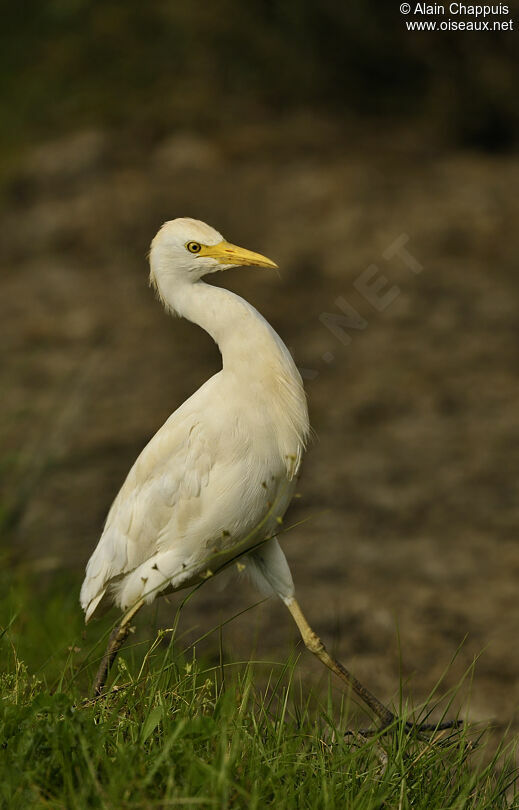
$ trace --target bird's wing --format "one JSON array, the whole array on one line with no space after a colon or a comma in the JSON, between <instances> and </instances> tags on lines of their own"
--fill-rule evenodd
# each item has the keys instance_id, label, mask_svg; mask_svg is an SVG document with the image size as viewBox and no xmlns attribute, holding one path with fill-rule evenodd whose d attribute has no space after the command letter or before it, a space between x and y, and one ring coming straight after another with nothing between
<instances>
[{"instance_id":1,"label":"bird's wing","mask_svg":"<svg viewBox=\"0 0 519 810\"><path fill-rule=\"evenodd\" d=\"M203 424L196 414L181 408L171 416L143 450L130 471L109 512L101 538L88 563L80 599L88 621L101 601L109 585L133 570L156 552L180 506L185 510L193 500L199 498L202 490L207 483L214 460Z\"/></svg>"}]
</instances>

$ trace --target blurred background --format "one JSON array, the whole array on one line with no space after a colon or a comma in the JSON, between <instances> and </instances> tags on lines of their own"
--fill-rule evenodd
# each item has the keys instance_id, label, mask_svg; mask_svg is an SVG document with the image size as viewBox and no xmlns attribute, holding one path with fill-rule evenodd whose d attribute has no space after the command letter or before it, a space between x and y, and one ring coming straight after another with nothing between
<instances>
[{"instance_id":1,"label":"blurred background","mask_svg":"<svg viewBox=\"0 0 519 810\"><path fill-rule=\"evenodd\" d=\"M213 2L30 0L4 6L2 16L0 140L1 278L0 454L2 542L8 572L22 569L39 583L43 599L63 580L74 595L110 504L138 452L173 410L220 366L217 349L197 327L166 317L147 286L146 251L162 221L184 215L206 220L235 242L273 257L281 267L280 277L250 270L229 271L220 282L248 298L280 332L304 374L316 439L306 458L298 497L288 515L283 541L304 609L330 647L384 700L396 699L400 673L407 693L420 702L460 648L444 684L453 687L478 655L468 711L473 719L518 723L519 655L514 644L519 623L517 522L519 411L517 406L519 173L516 33L408 33L396 4L289 1ZM225 626L224 644L238 658L282 658L297 635L283 606L271 600ZM183 633L200 633L256 601L239 578L229 589L208 582L183 611ZM360 286L372 264L387 278L383 305L374 306ZM299 665L312 684L325 677L307 655ZM158 620L167 626L174 608L162 601ZM210 656L218 640L211 637L202 649Z\"/></svg>"}]
</instances>

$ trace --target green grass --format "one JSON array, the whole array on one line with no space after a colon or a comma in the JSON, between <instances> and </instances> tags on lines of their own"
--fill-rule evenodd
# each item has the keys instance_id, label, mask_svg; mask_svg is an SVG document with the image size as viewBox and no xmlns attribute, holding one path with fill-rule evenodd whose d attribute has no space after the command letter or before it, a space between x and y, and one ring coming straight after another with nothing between
<instances>
[{"instance_id":1,"label":"green grass","mask_svg":"<svg viewBox=\"0 0 519 810\"><path fill-rule=\"evenodd\" d=\"M415 735L407 736L400 724L388 738L366 740L343 736L351 726L345 701L337 707L331 692L320 701L300 689L301 668L294 657L283 665L242 664L218 660L218 637L215 633L215 661L202 661L173 634L157 632L150 641L133 636L120 657L111 682L117 688L98 700L88 699L88 688L110 621L92 626L85 635L77 602L77 584L65 579L45 586L4 567L0 591L1 661L0 806L8 808L170 808L175 807L256 808L403 808L489 808L493 809L519 807L513 791L514 773L510 752L499 751L484 765L475 733L468 729L448 733L433 745Z\"/></svg>"}]
</instances>

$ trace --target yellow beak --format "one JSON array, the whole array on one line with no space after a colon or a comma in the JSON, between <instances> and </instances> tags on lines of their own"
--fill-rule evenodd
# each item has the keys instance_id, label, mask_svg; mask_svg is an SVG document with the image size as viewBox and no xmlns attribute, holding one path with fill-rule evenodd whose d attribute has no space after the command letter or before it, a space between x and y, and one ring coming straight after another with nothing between
<instances>
[{"instance_id":1,"label":"yellow beak","mask_svg":"<svg viewBox=\"0 0 519 810\"><path fill-rule=\"evenodd\" d=\"M253 252L222 240L219 244L212 246L202 246L198 254L200 256L207 256L215 259L221 264L227 265L248 266L255 266L269 268L278 268L277 264L261 254Z\"/></svg>"}]
</instances>

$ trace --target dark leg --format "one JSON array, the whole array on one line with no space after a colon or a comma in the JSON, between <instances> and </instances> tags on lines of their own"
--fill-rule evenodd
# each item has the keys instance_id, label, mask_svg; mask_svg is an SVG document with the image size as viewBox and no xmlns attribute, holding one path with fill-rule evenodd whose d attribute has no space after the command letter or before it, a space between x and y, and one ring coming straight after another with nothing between
<instances>
[{"instance_id":1,"label":"dark leg","mask_svg":"<svg viewBox=\"0 0 519 810\"><path fill-rule=\"evenodd\" d=\"M106 682L110 670L119 650L125 641L130 631L130 623L132 619L144 604L144 600L139 600L124 616L120 624L111 633L106 650L100 663L93 686L93 692L95 696L100 695Z\"/></svg>"}]
</instances>

